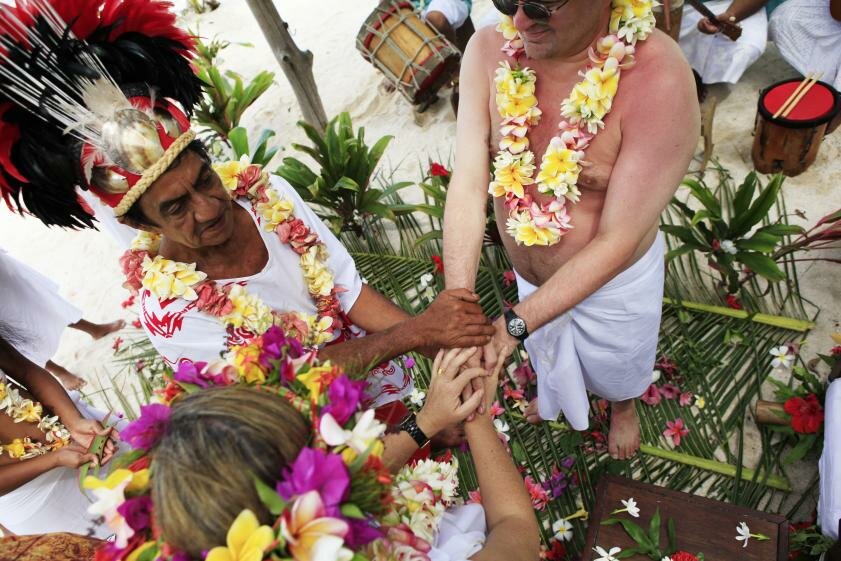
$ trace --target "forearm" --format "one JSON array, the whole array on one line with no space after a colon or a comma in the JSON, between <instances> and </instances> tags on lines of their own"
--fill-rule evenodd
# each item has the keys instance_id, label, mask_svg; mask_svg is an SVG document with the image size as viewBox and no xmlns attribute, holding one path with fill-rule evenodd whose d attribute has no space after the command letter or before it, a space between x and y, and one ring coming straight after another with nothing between
<instances>
[{"instance_id":1,"label":"forearm","mask_svg":"<svg viewBox=\"0 0 841 561\"><path fill-rule=\"evenodd\" d=\"M404 431L398 433L386 435L383 440L384 444L383 461L386 467L392 474L396 474L406 463L418 449L418 445L410 435Z\"/></svg>"},{"instance_id":2,"label":"forearm","mask_svg":"<svg viewBox=\"0 0 841 561\"><path fill-rule=\"evenodd\" d=\"M67 424L81 419L81 415L62 386L50 373L31 362L5 341L0 338L0 369L22 384L33 394L34 398L56 415L58 415L63 423Z\"/></svg>"},{"instance_id":3,"label":"forearm","mask_svg":"<svg viewBox=\"0 0 841 561\"><path fill-rule=\"evenodd\" d=\"M741 21L754 14L764 7L768 0L734 0L726 12L735 17L736 22Z\"/></svg>"},{"instance_id":4,"label":"forearm","mask_svg":"<svg viewBox=\"0 0 841 561\"><path fill-rule=\"evenodd\" d=\"M626 236L607 236L597 235L592 241L557 270L538 290L515 306L514 311L525 321L529 331L533 333L537 329L568 311L603 286L624 268L632 257L635 249L634 240Z\"/></svg>"},{"instance_id":5,"label":"forearm","mask_svg":"<svg viewBox=\"0 0 841 561\"><path fill-rule=\"evenodd\" d=\"M414 349L419 346L413 326L415 320L411 319L377 333L372 333L365 336L322 348L319 352L319 359L328 360L342 367L352 376L356 378L362 378L370 369L384 361L389 360Z\"/></svg>"},{"instance_id":6,"label":"forearm","mask_svg":"<svg viewBox=\"0 0 841 561\"><path fill-rule=\"evenodd\" d=\"M0 495L7 493L17 488L34 479L40 475L57 467L55 462L53 452L44 455L20 461L16 460L12 463L0 466Z\"/></svg>"},{"instance_id":7,"label":"forearm","mask_svg":"<svg viewBox=\"0 0 841 561\"><path fill-rule=\"evenodd\" d=\"M376 333L396 325L412 317L407 312L366 284L363 284L360 294L347 316L353 324L370 333Z\"/></svg>"},{"instance_id":8,"label":"forearm","mask_svg":"<svg viewBox=\"0 0 841 561\"><path fill-rule=\"evenodd\" d=\"M447 288L465 288L474 289L484 235L486 215L485 211L487 196L483 189L467 186L463 188L458 185L458 175L453 180L454 185L448 192L445 208L444 229L444 249L445 279Z\"/></svg>"}]
</instances>

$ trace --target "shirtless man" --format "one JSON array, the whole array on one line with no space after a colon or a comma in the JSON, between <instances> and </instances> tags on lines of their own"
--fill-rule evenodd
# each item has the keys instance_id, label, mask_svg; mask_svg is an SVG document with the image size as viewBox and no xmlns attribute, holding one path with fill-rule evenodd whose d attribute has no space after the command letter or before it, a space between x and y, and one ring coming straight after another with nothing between
<instances>
[{"instance_id":1,"label":"shirtless man","mask_svg":"<svg viewBox=\"0 0 841 561\"><path fill-rule=\"evenodd\" d=\"M500 198L495 201L495 212L506 250L517 273L520 299L510 316L496 319L494 340L483 349L487 369L506 359L519 342L511 333L523 338L538 376L538 400L530 406L530 420L555 419L562 410L568 422L578 431L588 427L587 389L611 401L613 414L608 449L613 458L626 459L639 448L639 426L634 401L650 385L660 318L663 267L662 241L658 234L658 217L673 196L690 162L699 133L699 113L691 70L676 43L657 30L636 45L636 66L623 72L612 110L586 152L587 163L579 177L580 203L566 205L573 228L554 246L521 246L504 230L509 213ZM503 60L514 61L501 52L506 40L492 26L479 30L468 44L461 68L461 83L473 86L463 90L459 112L455 166L445 211L444 254L447 288L472 288L475 282L484 228L490 163L499 150L501 117L496 105L494 74ZM577 0L527 3L494 0L498 10L511 13L526 52L519 65L532 68L538 77L535 94L543 117L528 135L537 167L558 124L560 107L580 79L579 72L588 64L588 49L607 33L611 12L611 0ZM553 194L541 194L531 185L525 188L539 203L553 199Z\"/></svg>"}]
</instances>

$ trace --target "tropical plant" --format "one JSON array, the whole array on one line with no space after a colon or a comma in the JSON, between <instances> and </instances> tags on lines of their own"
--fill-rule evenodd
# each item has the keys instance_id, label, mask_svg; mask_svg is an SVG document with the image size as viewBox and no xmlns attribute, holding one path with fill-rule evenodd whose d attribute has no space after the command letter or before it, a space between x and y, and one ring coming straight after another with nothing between
<instances>
[{"instance_id":1,"label":"tropical plant","mask_svg":"<svg viewBox=\"0 0 841 561\"><path fill-rule=\"evenodd\" d=\"M200 14L212 11L218 8L220 4L220 0L189 0L189 4L195 13Z\"/></svg>"},{"instance_id":2,"label":"tropical plant","mask_svg":"<svg viewBox=\"0 0 841 561\"><path fill-rule=\"evenodd\" d=\"M362 126L355 134L349 113L343 113L330 121L323 133L304 121L298 123L311 142L311 147L293 143L293 148L308 155L318 164L319 169L314 171L302 161L293 157L286 157L276 173L288 181L303 199L315 207L318 216L329 223L334 232L350 231L362 236L364 224L374 219L396 220L397 216L411 213L414 209L409 205L387 203L390 196L411 185L411 182L396 182L381 188L371 184L376 167L393 136L383 136L370 149L365 140L365 131Z\"/></svg>"},{"instance_id":3,"label":"tropical plant","mask_svg":"<svg viewBox=\"0 0 841 561\"><path fill-rule=\"evenodd\" d=\"M234 71L222 71L218 61L219 53L233 43L215 38L208 43L201 41L195 32L197 56L195 60L196 74L202 82L204 94L194 113L194 118L199 125L208 129L204 135L209 142L217 140L227 143L232 130L238 127L243 114L274 82L274 73L267 71L260 72L246 84L242 76ZM237 43L241 46L252 46L245 43Z\"/></svg>"},{"instance_id":4,"label":"tropical plant","mask_svg":"<svg viewBox=\"0 0 841 561\"><path fill-rule=\"evenodd\" d=\"M234 158L238 160L244 156L248 156L250 163L257 164L263 166L267 166L277 152L279 148L270 146L269 140L276 135L275 131L268 129L264 129L254 146L250 146L247 132L244 127L237 127L232 129L228 137L233 153Z\"/></svg>"},{"instance_id":5,"label":"tropical plant","mask_svg":"<svg viewBox=\"0 0 841 561\"><path fill-rule=\"evenodd\" d=\"M823 555L830 550L834 543L832 539L824 535L816 525L807 522L794 524L790 527L789 542L789 554L788 559L791 561L817 561L824 558Z\"/></svg>"}]
</instances>

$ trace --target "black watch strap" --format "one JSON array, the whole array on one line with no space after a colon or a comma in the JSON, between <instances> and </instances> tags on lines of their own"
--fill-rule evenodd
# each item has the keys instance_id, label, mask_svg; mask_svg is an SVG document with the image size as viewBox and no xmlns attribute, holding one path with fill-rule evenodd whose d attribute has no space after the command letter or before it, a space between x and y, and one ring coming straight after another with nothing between
<instances>
[{"instance_id":1,"label":"black watch strap","mask_svg":"<svg viewBox=\"0 0 841 561\"><path fill-rule=\"evenodd\" d=\"M411 413L401 422L400 426L401 430L407 432L413 439L417 443L418 447L424 447L430 440L417 424L416 415Z\"/></svg>"},{"instance_id":2,"label":"black watch strap","mask_svg":"<svg viewBox=\"0 0 841 561\"><path fill-rule=\"evenodd\" d=\"M513 309L508 309L504 315L506 323L506 327L508 334L522 342L528 338L529 334L525 321L516 314Z\"/></svg>"}]
</instances>

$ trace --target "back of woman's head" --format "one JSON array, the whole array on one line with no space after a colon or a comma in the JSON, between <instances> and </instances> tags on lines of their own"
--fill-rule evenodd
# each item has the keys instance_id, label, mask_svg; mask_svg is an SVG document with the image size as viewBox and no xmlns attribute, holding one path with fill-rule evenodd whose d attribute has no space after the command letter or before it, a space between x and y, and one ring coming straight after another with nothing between
<instances>
[{"instance_id":1,"label":"back of woman's head","mask_svg":"<svg viewBox=\"0 0 841 561\"><path fill-rule=\"evenodd\" d=\"M227 531L238 514L245 508L251 509L262 522L269 522L270 515L257 496L254 477L273 486L285 466L293 461L310 437L310 429L301 414L280 397L252 388L232 386L207 389L188 395L173 405L169 429L153 453L152 494L155 506L156 521L165 541L176 548L194 556L215 546L225 544Z\"/></svg>"}]
</instances>

